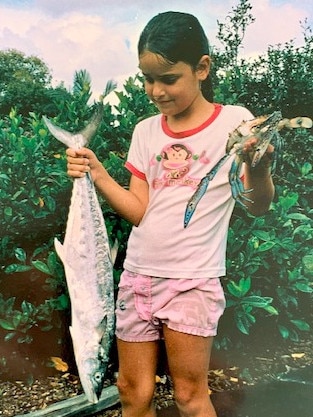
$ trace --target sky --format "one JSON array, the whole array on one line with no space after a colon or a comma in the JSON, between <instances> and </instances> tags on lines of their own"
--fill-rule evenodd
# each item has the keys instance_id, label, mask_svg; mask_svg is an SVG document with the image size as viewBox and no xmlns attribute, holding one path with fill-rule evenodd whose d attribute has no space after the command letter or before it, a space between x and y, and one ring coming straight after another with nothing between
<instances>
[{"instance_id":1,"label":"sky","mask_svg":"<svg viewBox=\"0 0 313 417\"><path fill-rule=\"evenodd\" d=\"M149 19L159 12L174 10L192 13L197 17L204 28L211 45L220 46L216 37L218 28L217 21L225 22L226 17L239 2L239 0L158 0L154 1L146 0L61 0L0 0L0 50L15 49L22 52L28 56L35 55L44 61L52 74L54 86L64 81L65 88L72 88L75 71L86 70L91 76L93 96L99 96L104 89L107 81L113 79L121 87L127 78L138 73L137 44L140 33ZM303 45L303 30L301 24L306 18L313 29L313 0L250 0L255 22L248 27L241 52L242 56L253 56L265 53L269 45L283 44L293 39L296 45Z\"/></svg>"}]
</instances>

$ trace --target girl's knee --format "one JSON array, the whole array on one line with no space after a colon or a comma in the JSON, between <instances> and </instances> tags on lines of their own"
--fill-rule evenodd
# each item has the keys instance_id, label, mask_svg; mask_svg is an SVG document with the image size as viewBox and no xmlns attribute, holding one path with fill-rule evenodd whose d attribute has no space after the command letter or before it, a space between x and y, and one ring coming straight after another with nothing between
<instances>
[{"instance_id":1,"label":"girl's knee","mask_svg":"<svg viewBox=\"0 0 313 417\"><path fill-rule=\"evenodd\" d=\"M209 405L210 400L209 398L208 387L205 388L201 386L200 388L196 383L194 384L182 384L175 387L174 391L174 395L176 404L182 415L197 415L202 409L206 410Z\"/></svg>"},{"instance_id":2,"label":"girl's knee","mask_svg":"<svg viewBox=\"0 0 313 417\"><path fill-rule=\"evenodd\" d=\"M154 384L144 384L141 382L135 384L134 381L128 381L122 378L118 377L117 382L117 386L119 393L120 399L123 406L135 406L138 408L145 408L149 409L152 405L154 392Z\"/></svg>"},{"instance_id":3,"label":"girl's knee","mask_svg":"<svg viewBox=\"0 0 313 417\"><path fill-rule=\"evenodd\" d=\"M194 396L193 390L183 389L175 389L174 394L175 401L179 409L187 407L189 403L190 404L191 403Z\"/></svg>"}]
</instances>

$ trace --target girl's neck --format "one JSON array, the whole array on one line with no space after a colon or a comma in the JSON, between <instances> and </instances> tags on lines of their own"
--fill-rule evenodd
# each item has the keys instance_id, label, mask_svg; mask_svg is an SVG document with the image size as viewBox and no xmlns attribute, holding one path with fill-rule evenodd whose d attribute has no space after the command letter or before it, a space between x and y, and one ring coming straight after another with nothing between
<instances>
[{"instance_id":1,"label":"girl's neck","mask_svg":"<svg viewBox=\"0 0 313 417\"><path fill-rule=\"evenodd\" d=\"M213 113L215 108L213 104L204 99L199 103L197 105L195 109L195 105L189 108L184 112L178 115L172 116L167 116L166 121L169 128L172 132L181 132L193 129L203 124Z\"/></svg>"}]
</instances>

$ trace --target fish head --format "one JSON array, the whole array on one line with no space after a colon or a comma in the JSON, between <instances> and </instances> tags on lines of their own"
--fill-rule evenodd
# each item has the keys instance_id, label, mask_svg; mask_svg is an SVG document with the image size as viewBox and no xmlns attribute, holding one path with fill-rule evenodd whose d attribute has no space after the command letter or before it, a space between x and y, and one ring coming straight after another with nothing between
<instances>
[{"instance_id":1,"label":"fish head","mask_svg":"<svg viewBox=\"0 0 313 417\"><path fill-rule=\"evenodd\" d=\"M80 358L80 365L79 367L80 371L79 375L82 386L85 394L89 402L97 403L100 398L103 389L105 378L105 364L100 360L96 358L88 357L84 360Z\"/></svg>"}]
</instances>

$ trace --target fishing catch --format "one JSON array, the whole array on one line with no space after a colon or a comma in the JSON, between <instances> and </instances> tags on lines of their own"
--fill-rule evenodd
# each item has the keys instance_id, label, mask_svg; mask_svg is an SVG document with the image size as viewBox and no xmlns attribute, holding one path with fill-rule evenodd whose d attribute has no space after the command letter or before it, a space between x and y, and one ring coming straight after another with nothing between
<instances>
[{"instance_id":1,"label":"fishing catch","mask_svg":"<svg viewBox=\"0 0 313 417\"><path fill-rule=\"evenodd\" d=\"M253 168L257 166L267 149L269 144L273 144L275 149L273 163L273 169L275 169L277 159L282 151L282 138L278 132L284 128L290 129L297 128L312 128L312 120L307 117L297 117L290 119L283 118L280 111L276 111L269 115L260 116L252 120L244 121L230 134L226 147L226 153L217 163L201 180L195 192L189 200L186 207L184 219L184 227L187 227L201 199L207 190L209 184L214 178L217 172L222 166L231 156L235 155L229 174L229 181L233 198L239 203L244 206L247 201L251 201L247 195L252 190L245 190L242 182L240 178L241 168L244 161L243 148L246 141L251 138L258 138L251 160L251 167Z\"/></svg>"},{"instance_id":2,"label":"fishing catch","mask_svg":"<svg viewBox=\"0 0 313 417\"><path fill-rule=\"evenodd\" d=\"M81 383L87 398L90 402L95 403L99 400L102 390L109 360L109 354L115 328L113 269L107 232L102 212L97 197L95 188L91 178L88 174L82 178L75 178L73 182L73 188L65 235L63 245L55 238L55 248L58 255L63 262L71 304L71 324L70 329L76 362ZM71 133L53 124L47 117L43 118L48 129L53 136L67 146L77 149L87 145L96 132L102 118L103 106L102 101L93 116L85 128L77 133Z\"/></svg>"}]
</instances>

